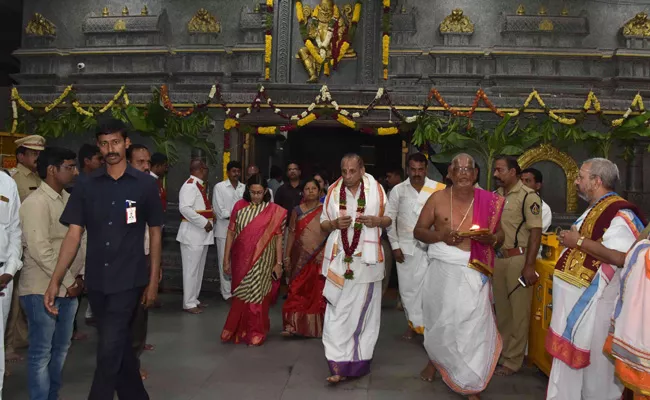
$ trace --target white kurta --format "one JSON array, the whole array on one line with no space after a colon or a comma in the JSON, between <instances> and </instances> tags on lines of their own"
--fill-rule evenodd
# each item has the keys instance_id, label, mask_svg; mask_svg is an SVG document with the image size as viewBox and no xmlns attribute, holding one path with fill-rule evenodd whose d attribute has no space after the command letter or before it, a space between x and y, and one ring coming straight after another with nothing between
<instances>
[{"instance_id":1,"label":"white kurta","mask_svg":"<svg viewBox=\"0 0 650 400\"><path fill-rule=\"evenodd\" d=\"M231 213L234 207L235 203L243 198L245 187L244 183L238 182L236 189L229 180L216 183L213 192L212 206L216 216L216 221L214 233L218 254L218 265L220 277L220 288L222 297L226 300L232 296L231 291L231 277L223 273L223 262L227 232Z\"/></svg>"},{"instance_id":2,"label":"white kurta","mask_svg":"<svg viewBox=\"0 0 650 400\"><path fill-rule=\"evenodd\" d=\"M203 181L196 177L192 176L181 187L179 195L179 211L184 219L180 224L177 239L180 244L183 272L183 308L188 310L199 306L198 298L201 288L208 248L213 242L213 233L204 231L208 219L196 212L206 210L205 201L197 183L203 185Z\"/></svg>"},{"instance_id":3,"label":"white kurta","mask_svg":"<svg viewBox=\"0 0 650 400\"><path fill-rule=\"evenodd\" d=\"M338 230L331 233L326 244L323 273L328 279L325 286L324 295L328 301L325 314L322 339L331 374L347 377L362 376L368 373L379 333L381 309L381 281L384 276L384 261L381 255L380 232L377 228L363 228L360 242L350 267L354 274L354 279L341 281L345 268L343 261L344 255L341 234L346 234L352 244L355 211L348 211L353 220L349 229L345 232ZM385 194L374 178L366 173L364 177L366 197L366 215L378 216L385 205ZM339 217L338 186L336 182L330 190L321 218L321 222L334 220ZM355 196L346 188L347 204L348 210L356 210L356 206L361 190ZM336 285L332 282L337 276L341 278Z\"/></svg>"},{"instance_id":4,"label":"white kurta","mask_svg":"<svg viewBox=\"0 0 650 400\"><path fill-rule=\"evenodd\" d=\"M386 209L386 215L393 221L387 231L392 250L400 249L404 255L404 263L397 263L400 296L409 325L414 331L420 334L424 332L422 309L423 299L421 294L428 263L425 246L413 237L413 232L422 209L429 197L436 191L444 188L445 186L427 178L422 189L419 193L411 184L409 179L395 186L391 191Z\"/></svg>"},{"instance_id":5,"label":"white kurta","mask_svg":"<svg viewBox=\"0 0 650 400\"><path fill-rule=\"evenodd\" d=\"M547 232L552 223L552 211L550 207L546 202L542 201L542 233Z\"/></svg>"},{"instance_id":6,"label":"white kurta","mask_svg":"<svg viewBox=\"0 0 650 400\"><path fill-rule=\"evenodd\" d=\"M15 180L0 170L0 264L0 275L5 274L14 275L22 268L23 264L21 260L23 251L19 213L20 201ZM5 354L5 348L4 344L5 330L10 309L14 284L12 280L2 292L3 295L0 299L0 360L4 360ZM5 363L0 361L0 400L2 397L2 390L4 378Z\"/></svg>"},{"instance_id":7,"label":"white kurta","mask_svg":"<svg viewBox=\"0 0 650 400\"><path fill-rule=\"evenodd\" d=\"M587 367L579 369L572 368L559 359L553 360L547 393L547 399L558 400L618 400L621 396L624 387L614 375L614 366L611 360L604 355L602 351L606 339L619 290L620 280L620 270L614 266L615 272L608 285L605 282L604 275L599 271L594 280L599 276L600 288L589 306L590 311L585 312L575 332L575 337L590 348L590 363ZM554 279L553 290L553 311L550 329L562 335L567 325L567 318L582 295L589 288L579 288L560 279ZM604 247L626 253L637 239L626 221L626 217L633 221L633 214L627 210L623 210L613 218L601 241ZM592 208L588 208L576 222L576 229L580 229L585 218Z\"/></svg>"},{"instance_id":8,"label":"white kurta","mask_svg":"<svg viewBox=\"0 0 650 400\"><path fill-rule=\"evenodd\" d=\"M490 381L502 349L502 342L497 329L490 298L492 287L489 279L479 272L468 267L470 252L439 242L429 246L430 263L426 274L423 295L427 300L424 304L424 345L430 359L442 376L443 380L453 390L465 396L482 392Z\"/></svg>"}]
</instances>

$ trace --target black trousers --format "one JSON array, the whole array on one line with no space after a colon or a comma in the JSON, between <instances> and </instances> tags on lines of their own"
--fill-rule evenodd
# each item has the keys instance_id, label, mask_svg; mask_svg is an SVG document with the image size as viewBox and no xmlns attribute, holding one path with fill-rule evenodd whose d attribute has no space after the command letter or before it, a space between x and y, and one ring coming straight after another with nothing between
<instances>
[{"instance_id":1,"label":"black trousers","mask_svg":"<svg viewBox=\"0 0 650 400\"><path fill-rule=\"evenodd\" d=\"M148 396L139 373L139 364L133 346L133 338L132 325L144 288L135 288L123 292L107 294L100 292L88 291L88 299L97 321L98 336L97 365L88 400L113 400L115 392L120 400L149 400Z\"/></svg>"},{"instance_id":2,"label":"black trousers","mask_svg":"<svg viewBox=\"0 0 650 400\"><path fill-rule=\"evenodd\" d=\"M132 343L133 349L135 353L139 364L139 359L144 350L146 342L147 335L148 317L148 310L140 302L137 306L133 320L132 325L133 342Z\"/></svg>"}]
</instances>

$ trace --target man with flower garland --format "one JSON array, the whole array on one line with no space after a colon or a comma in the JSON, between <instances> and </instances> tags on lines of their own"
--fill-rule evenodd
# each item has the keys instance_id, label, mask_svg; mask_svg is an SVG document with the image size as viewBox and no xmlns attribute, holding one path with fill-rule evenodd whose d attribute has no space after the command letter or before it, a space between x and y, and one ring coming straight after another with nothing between
<instances>
[{"instance_id":1,"label":"man with flower garland","mask_svg":"<svg viewBox=\"0 0 650 400\"><path fill-rule=\"evenodd\" d=\"M321 228L330 234L326 243L322 271L326 279L324 295L328 302L326 310L323 331L323 341L331 375L326 379L334 385L348 377L360 377L369 373L375 344L378 338L380 324L382 280L384 276L384 256L380 241L382 228L390 227L391 219L384 215L386 196L382 187L371 175L366 174L362 158L356 154L347 154L341 160L341 177L329 189L321 219Z\"/></svg>"}]
</instances>

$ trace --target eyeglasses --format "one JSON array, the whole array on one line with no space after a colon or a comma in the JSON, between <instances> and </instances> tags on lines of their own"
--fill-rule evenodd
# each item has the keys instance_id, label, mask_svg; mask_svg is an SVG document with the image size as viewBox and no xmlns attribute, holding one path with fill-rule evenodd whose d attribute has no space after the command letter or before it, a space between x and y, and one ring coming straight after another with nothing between
<instances>
[{"instance_id":1,"label":"eyeglasses","mask_svg":"<svg viewBox=\"0 0 650 400\"><path fill-rule=\"evenodd\" d=\"M264 195L265 192L263 191L249 191L250 195L253 196L259 196Z\"/></svg>"},{"instance_id":2,"label":"eyeglasses","mask_svg":"<svg viewBox=\"0 0 650 400\"><path fill-rule=\"evenodd\" d=\"M475 168L471 167L453 167L453 171L457 173L468 173L472 172Z\"/></svg>"}]
</instances>

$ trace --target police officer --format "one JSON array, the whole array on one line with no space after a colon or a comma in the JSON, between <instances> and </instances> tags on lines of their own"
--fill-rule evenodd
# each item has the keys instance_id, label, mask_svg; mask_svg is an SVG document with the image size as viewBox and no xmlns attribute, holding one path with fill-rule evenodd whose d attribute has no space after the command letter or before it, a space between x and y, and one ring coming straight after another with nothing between
<instances>
[{"instance_id":1,"label":"police officer","mask_svg":"<svg viewBox=\"0 0 650 400\"><path fill-rule=\"evenodd\" d=\"M535 272L535 265L542 234L541 199L537 193L523 184L520 179L521 170L516 159L509 156L501 156L496 158L494 165L494 175L498 188L497 193L505 197L506 201L501 220L501 226L506 238L499 251L494 270L493 283L494 298L498 329L503 339L503 348L499 362L500 366L496 372L497 375L512 375L521 368L527 343L532 295L532 287L538 278ZM520 278L525 284L525 288L519 283Z\"/></svg>"},{"instance_id":2,"label":"police officer","mask_svg":"<svg viewBox=\"0 0 650 400\"><path fill-rule=\"evenodd\" d=\"M36 135L31 135L19 139L14 142L16 146L16 150L17 166L15 171L12 175L17 185L21 203L30 194L40 186L41 180L36 171L36 162L41 151L44 150L46 142L42 136Z\"/></svg>"}]
</instances>

